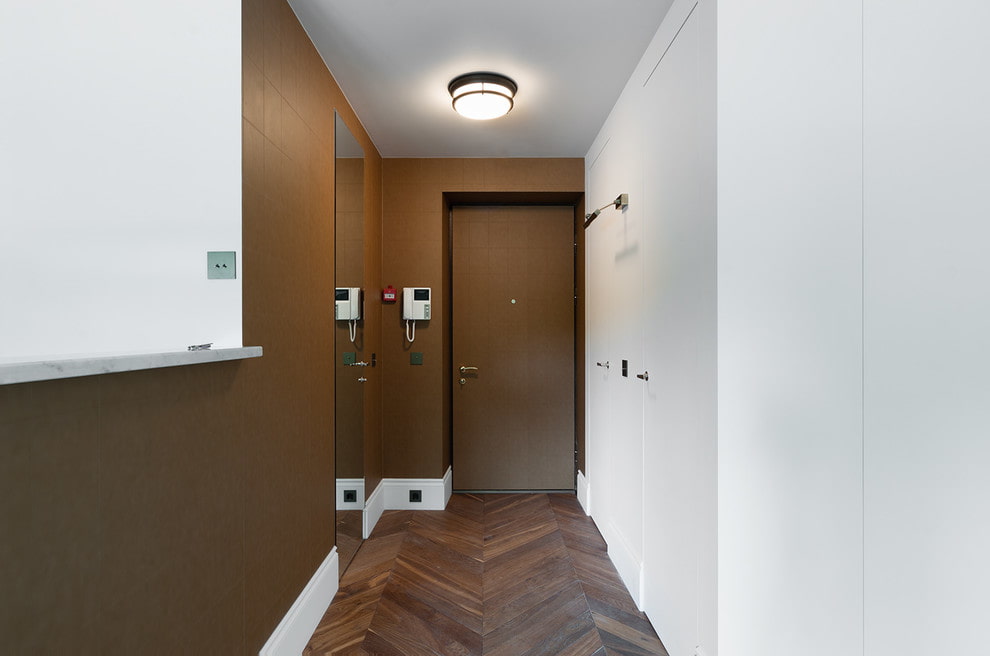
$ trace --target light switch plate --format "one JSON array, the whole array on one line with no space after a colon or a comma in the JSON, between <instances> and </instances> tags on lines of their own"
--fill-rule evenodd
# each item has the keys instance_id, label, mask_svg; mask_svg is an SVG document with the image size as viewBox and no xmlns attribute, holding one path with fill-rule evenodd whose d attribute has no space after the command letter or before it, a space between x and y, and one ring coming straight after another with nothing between
<instances>
[{"instance_id":1,"label":"light switch plate","mask_svg":"<svg viewBox=\"0 0 990 656\"><path fill-rule=\"evenodd\" d=\"M234 251L211 251L207 253L208 279L232 279L236 278L236 255Z\"/></svg>"}]
</instances>

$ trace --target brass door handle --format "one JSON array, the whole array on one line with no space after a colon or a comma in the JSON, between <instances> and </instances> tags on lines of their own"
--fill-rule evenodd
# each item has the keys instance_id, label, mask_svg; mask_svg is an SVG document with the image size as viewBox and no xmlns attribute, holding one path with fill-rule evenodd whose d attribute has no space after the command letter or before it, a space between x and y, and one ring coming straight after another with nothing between
<instances>
[{"instance_id":1,"label":"brass door handle","mask_svg":"<svg viewBox=\"0 0 990 656\"><path fill-rule=\"evenodd\" d=\"M478 367L470 366L460 366L459 370L461 375L463 376L466 372L473 371L478 371Z\"/></svg>"}]
</instances>

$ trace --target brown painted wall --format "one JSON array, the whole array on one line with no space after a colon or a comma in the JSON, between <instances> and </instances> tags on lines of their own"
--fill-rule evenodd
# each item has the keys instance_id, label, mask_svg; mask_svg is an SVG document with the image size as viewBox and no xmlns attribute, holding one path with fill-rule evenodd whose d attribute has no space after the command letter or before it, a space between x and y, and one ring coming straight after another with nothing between
<instances>
[{"instance_id":1,"label":"brown painted wall","mask_svg":"<svg viewBox=\"0 0 990 656\"><path fill-rule=\"evenodd\" d=\"M399 288L410 286L431 286L433 315L440 320L417 322L416 341L410 346L404 338L400 303L384 306L382 319L384 362L384 397L387 403L383 413L384 471L386 477L439 478L451 463L449 387L451 378L448 293L449 287L449 222L445 193L477 192L492 202L506 202L498 199L499 192L574 192L578 197L584 188L584 159L505 159L385 159L383 181L383 282ZM410 351L423 352L424 365L410 365Z\"/></svg>"},{"instance_id":2,"label":"brown painted wall","mask_svg":"<svg viewBox=\"0 0 990 656\"><path fill-rule=\"evenodd\" d=\"M0 387L0 629L4 653L255 654L333 545L332 342L333 234L332 229L333 109L336 105L368 154L370 200L380 199L381 160L284 0L244 0L244 213L242 246L245 344L264 346L265 356L257 359ZM368 215L380 224L380 205L371 204Z\"/></svg>"}]
</instances>

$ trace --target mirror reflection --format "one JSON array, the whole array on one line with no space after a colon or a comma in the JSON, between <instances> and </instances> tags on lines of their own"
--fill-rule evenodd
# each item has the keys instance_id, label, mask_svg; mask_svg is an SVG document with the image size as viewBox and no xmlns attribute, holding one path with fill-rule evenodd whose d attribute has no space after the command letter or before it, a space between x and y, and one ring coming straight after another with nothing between
<instances>
[{"instance_id":1,"label":"mirror reflection","mask_svg":"<svg viewBox=\"0 0 990 656\"><path fill-rule=\"evenodd\" d=\"M362 541L362 521L365 495L364 482L364 382L369 373L363 339L364 221L364 168L363 149L337 114L335 120L335 361L336 387L335 409L336 459L336 539L339 561L339 571L342 576Z\"/></svg>"}]
</instances>

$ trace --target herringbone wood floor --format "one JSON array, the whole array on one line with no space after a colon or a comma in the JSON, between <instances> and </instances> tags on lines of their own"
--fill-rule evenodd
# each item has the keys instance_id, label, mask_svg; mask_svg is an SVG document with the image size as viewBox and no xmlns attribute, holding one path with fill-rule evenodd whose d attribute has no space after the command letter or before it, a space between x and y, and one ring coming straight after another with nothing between
<instances>
[{"instance_id":1,"label":"herringbone wood floor","mask_svg":"<svg viewBox=\"0 0 990 656\"><path fill-rule=\"evenodd\" d=\"M307 646L305 656L347 655L416 656L488 655L495 656L589 656L668 655L648 620L638 611L607 556L605 545L592 521L585 516L574 496L563 494L454 495L445 511L389 511L384 514L371 537L363 544L344 575L336 597Z\"/></svg>"}]
</instances>

